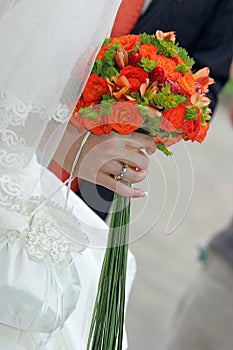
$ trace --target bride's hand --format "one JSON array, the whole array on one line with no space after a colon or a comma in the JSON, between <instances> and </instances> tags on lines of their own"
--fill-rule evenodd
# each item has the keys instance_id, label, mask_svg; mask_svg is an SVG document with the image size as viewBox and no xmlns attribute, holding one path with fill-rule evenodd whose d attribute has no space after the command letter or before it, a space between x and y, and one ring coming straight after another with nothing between
<instances>
[{"instance_id":1,"label":"bride's hand","mask_svg":"<svg viewBox=\"0 0 233 350\"><path fill-rule=\"evenodd\" d=\"M133 184L144 180L148 173L149 157L140 149L145 149L146 153L150 155L154 153L156 149L156 145L154 141L150 136L140 133L135 132L129 135L121 135L112 131L111 134L106 134L99 136L91 134L88 138L82 149L75 171L74 175L86 180L103 186L123 196L136 198L145 197L146 193L142 190L138 188L130 188L121 182L114 179L115 176L119 175L124 164L128 165L122 179L126 180ZM74 142L66 155L65 160L62 166L68 171L70 171L75 155L80 144L80 140L77 147L77 142ZM73 134L73 126L69 126L70 133ZM69 141L72 139L69 136Z\"/></svg>"},{"instance_id":2,"label":"bride's hand","mask_svg":"<svg viewBox=\"0 0 233 350\"><path fill-rule=\"evenodd\" d=\"M121 135L114 132L110 134L99 136L91 134L83 147L76 169L76 175L80 178L90 181L108 188L113 191L121 195L129 197L143 197L147 194L144 191L137 188L131 188L120 182L115 180L113 177L119 175L124 164L127 164L126 170L122 178L123 179L132 183L137 183L141 181L147 176L149 163L149 157L139 149L145 149L148 154L153 154L156 149L156 145L154 141L150 136L140 133L135 132L129 135Z\"/></svg>"}]
</instances>

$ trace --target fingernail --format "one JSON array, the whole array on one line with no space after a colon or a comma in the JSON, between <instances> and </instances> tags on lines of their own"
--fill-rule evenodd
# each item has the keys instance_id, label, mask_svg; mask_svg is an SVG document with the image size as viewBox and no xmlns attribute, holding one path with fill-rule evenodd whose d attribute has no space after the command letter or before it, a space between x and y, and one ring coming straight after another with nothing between
<instances>
[{"instance_id":1,"label":"fingernail","mask_svg":"<svg viewBox=\"0 0 233 350\"><path fill-rule=\"evenodd\" d=\"M147 197L148 193L148 192L143 191L139 191L137 194L138 198L142 198Z\"/></svg>"}]
</instances>

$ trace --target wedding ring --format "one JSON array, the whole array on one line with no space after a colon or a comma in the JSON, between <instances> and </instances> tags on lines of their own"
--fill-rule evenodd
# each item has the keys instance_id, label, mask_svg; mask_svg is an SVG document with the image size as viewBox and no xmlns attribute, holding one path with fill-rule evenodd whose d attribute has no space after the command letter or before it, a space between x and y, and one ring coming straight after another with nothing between
<instances>
[{"instance_id":1,"label":"wedding ring","mask_svg":"<svg viewBox=\"0 0 233 350\"><path fill-rule=\"evenodd\" d=\"M118 181L122 179L127 170L128 166L129 165L124 163L121 170L119 175L115 175L114 178L114 180Z\"/></svg>"}]
</instances>

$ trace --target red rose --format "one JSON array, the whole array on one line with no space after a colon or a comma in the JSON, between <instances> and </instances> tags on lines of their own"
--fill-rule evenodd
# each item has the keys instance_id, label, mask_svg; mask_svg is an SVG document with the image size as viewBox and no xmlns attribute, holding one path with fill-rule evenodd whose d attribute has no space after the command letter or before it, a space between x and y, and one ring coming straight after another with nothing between
<instances>
[{"instance_id":1,"label":"red rose","mask_svg":"<svg viewBox=\"0 0 233 350\"><path fill-rule=\"evenodd\" d=\"M164 130L169 132L173 132L181 128L184 118L186 110L185 106L183 104L179 104L178 106L169 110L165 110L163 113L163 117L160 123L160 128Z\"/></svg>"},{"instance_id":2,"label":"red rose","mask_svg":"<svg viewBox=\"0 0 233 350\"><path fill-rule=\"evenodd\" d=\"M78 101L73 113L77 113L79 110L81 108L85 106L85 104L83 100L82 96L81 96Z\"/></svg>"},{"instance_id":3,"label":"red rose","mask_svg":"<svg viewBox=\"0 0 233 350\"><path fill-rule=\"evenodd\" d=\"M200 131L201 125L201 120L202 116L200 113L199 116L198 115L197 119L185 120L181 127L182 131L182 135L185 141L187 141L191 140L192 142L195 141L196 138Z\"/></svg>"},{"instance_id":4,"label":"red rose","mask_svg":"<svg viewBox=\"0 0 233 350\"><path fill-rule=\"evenodd\" d=\"M110 123L109 125L109 120L107 115L103 116L98 116L98 118L96 119L86 119L88 118L83 119L84 124L86 128L87 129L91 131L92 133L97 135L108 134L112 131L112 127Z\"/></svg>"},{"instance_id":5,"label":"red rose","mask_svg":"<svg viewBox=\"0 0 233 350\"><path fill-rule=\"evenodd\" d=\"M139 47L139 53L142 57L146 58L147 56L149 59L154 61L156 58L157 53L158 51L157 47L151 44L144 44Z\"/></svg>"},{"instance_id":6,"label":"red rose","mask_svg":"<svg viewBox=\"0 0 233 350\"><path fill-rule=\"evenodd\" d=\"M209 128L209 122L205 122L205 124L201 125L200 127L199 134L198 132L196 139L194 140L200 143L202 143L204 140L207 134L207 132Z\"/></svg>"},{"instance_id":7,"label":"red rose","mask_svg":"<svg viewBox=\"0 0 233 350\"><path fill-rule=\"evenodd\" d=\"M101 99L102 95L108 93L109 91L106 79L100 77L93 73L94 74L91 74L88 80L82 95L85 106L86 106L99 102Z\"/></svg>"},{"instance_id":8,"label":"red rose","mask_svg":"<svg viewBox=\"0 0 233 350\"><path fill-rule=\"evenodd\" d=\"M81 133L83 133L85 129L84 123L84 119L81 117L80 113L78 113L77 111L73 113L70 119L70 123L74 125L78 130Z\"/></svg>"},{"instance_id":9,"label":"red rose","mask_svg":"<svg viewBox=\"0 0 233 350\"><path fill-rule=\"evenodd\" d=\"M140 67L136 67L129 65L128 65L120 71L120 76L125 76L129 82L130 86L129 89L131 92L135 92L140 90L140 86L145 83L146 83L148 78L148 74L141 68Z\"/></svg>"},{"instance_id":10,"label":"red rose","mask_svg":"<svg viewBox=\"0 0 233 350\"><path fill-rule=\"evenodd\" d=\"M114 104L111 115L109 115L109 123L112 123L112 128L117 132L121 134L129 134L138 129L144 122L144 121L142 117L137 108L136 109L137 104L130 102L118 102Z\"/></svg>"}]
</instances>

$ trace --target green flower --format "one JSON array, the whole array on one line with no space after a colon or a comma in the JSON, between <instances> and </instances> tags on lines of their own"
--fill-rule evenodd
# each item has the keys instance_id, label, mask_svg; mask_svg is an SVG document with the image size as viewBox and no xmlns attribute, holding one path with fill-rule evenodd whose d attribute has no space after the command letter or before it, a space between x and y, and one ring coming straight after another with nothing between
<instances>
[{"instance_id":1,"label":"green flower","mask_svg":"<svg viewBox=\"0 0 233 350\"><path fill-rule=\"evenodd\" d=\"M186 97L178 94L172 94L170 89L170 85L166 83L166 87L161 89L161 92L159 92L154 96L152 100L157 106L161 106L162 107L166 110L177 107L180 103L184 103L186 101Z\"/></svg>"}]
</instances>

